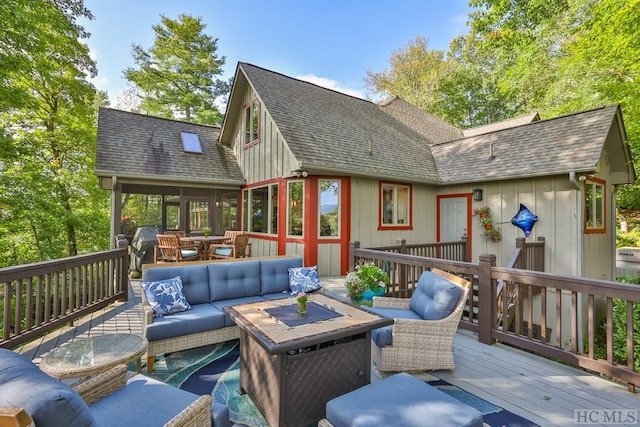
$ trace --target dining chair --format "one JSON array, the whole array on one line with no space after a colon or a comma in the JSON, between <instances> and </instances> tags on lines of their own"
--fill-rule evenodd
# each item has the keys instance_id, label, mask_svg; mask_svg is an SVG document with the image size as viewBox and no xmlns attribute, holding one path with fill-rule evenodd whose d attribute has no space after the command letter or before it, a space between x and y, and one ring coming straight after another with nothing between
<instances>
[{"instance_id":1,"label":"dining chair","mask_svg":"<svg viewBox=\"0 0 640 427\"><path fill-rule=\"evenodd\" d=\"M175 262L197 260L202 259L201 254L197 247L183 246L180 241L180 236L175 235L160 234L156 236L159 244L155 247L155 257L156 263L161 262Z\"/></svg>"},{"instance_id":2,"label":"dining chair","mask_svg":"<svg viewBox=\"0 0 640 427\"><path fill-rule=\"evenodd\" d=\"M209 253L209 258L213 259L240 258L251 257L251 244L249 241L249 235L242 233L235 234L234 243L214 244L210 246Z\"/></svg>"}]
</instances>

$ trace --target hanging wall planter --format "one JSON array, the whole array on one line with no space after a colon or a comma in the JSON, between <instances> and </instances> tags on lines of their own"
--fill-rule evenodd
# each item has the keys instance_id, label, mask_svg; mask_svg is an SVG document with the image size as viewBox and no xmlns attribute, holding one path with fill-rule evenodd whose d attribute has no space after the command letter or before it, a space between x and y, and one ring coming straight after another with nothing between
<instances>
[{"instance_id":1,"label":"hanging wall planter","mask_svg":"<svg viewBox=\"0 0 640 427\"><path fill-rule=\"evenodd\" d=\"M483 225L485 229L481 236L486 240L490 240L494 242L498 242L502 240L502 234L500 228L495 227L492 218L490 214L490 209L487 205L482 207L473 209L473 216L478 216L481 224Z\"/></svg>"}]
</instances>

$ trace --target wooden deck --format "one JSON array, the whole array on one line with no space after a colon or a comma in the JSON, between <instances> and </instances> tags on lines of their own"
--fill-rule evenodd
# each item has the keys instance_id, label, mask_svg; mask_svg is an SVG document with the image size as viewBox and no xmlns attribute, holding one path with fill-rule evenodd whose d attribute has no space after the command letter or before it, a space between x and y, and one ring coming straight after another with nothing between
<instances>
[{"instance_id":1,"label":"wooden deck","mask_svg":"<svg viewBox=\"0 0 640 427\"><path fill-rule=\"evenodd\" d=\"M460 330L457 335L454 344L455 369L451 371L436 371L435 375L481 398L522 416L542 426L566 426L581 425L574 422L574 411L636 410L636 418L633 425L640 425L640 393L633 394L627 391L626 385L618 384L583 371L500 344L490 346L479 343L472 333ZM61 344L79 337L110 333L141 333L142 329L140 288L137 281L130 281L129 302L115 304L76 323L16 350L38 363L42 355ZM323 280L327 293L343 298L345 294L341 278ZM618 426L626 424L613 423L588 423L599 426Z\"/></svg>"}]
</instances>

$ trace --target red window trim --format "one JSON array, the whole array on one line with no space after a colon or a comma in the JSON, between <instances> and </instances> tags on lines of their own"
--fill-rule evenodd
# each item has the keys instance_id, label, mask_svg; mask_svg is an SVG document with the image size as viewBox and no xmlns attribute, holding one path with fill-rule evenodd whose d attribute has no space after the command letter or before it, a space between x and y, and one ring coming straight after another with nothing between
<instances>
[{"instance_id":1,"label":"red window trim","mask_svg":"<svg viewBox=\"0 0 640 427\"><path fill-rule=\"evenodd\" d=\"M412 184L408 183L388 181L379 181L378 196L378 231L412 230L413 230L413 191ZM409 218L408 224L402 225L395 224L391 225L383 225L382 211L383 195L382 193L383 185L388 185L408 187L409 189L409 210L408 214Z\"/></svg>"}]
</instances>

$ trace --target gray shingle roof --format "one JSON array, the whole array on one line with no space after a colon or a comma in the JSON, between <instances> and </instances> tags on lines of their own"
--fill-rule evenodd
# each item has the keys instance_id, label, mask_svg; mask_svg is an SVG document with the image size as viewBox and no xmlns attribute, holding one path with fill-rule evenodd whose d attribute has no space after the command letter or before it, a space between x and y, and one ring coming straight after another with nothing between
<instances>
[{"instance_id":1,"label":"gray shingle roof","mask_svg":"<svg viewBox=\"0 0 640 427\"><path fill-rule=\"evenodd\" d=\"M512 127L523 125L540 119L538 113L534 112L527 115L504 120L463 130L464 137L468 137L500 130Z\"/></svg>"},{"instance_id":2,"label":"gray shingle roof","mask_svg":"<svg viewBox=\"0 0 640 427\"><path fill-rule=\"evenodd\" d=\"M590 171L595 169L605 145L605 141L612 125L619 107L615 105L546 120L533 122L520 126L474 136L433 146L432 151L436 161L440 178L446 183L467 182L518 178L522 177L561 174L569 172ZM489 161L491 144L495 157Z\"/></svg>"},{"instance_id":3,"label":"gray shingle roof","mask_svg":"<svg viewBox=\"0 0 640 427\"><path fill-rule=\"evenodd\" d=\"M239 67L245 74L272 117L294 155L302 164L302 168L322 170L346 171L352 174L383 177L392 177L399 180L438 182L438 177L434 161L429 148L429 144L462 136L461 132L442 121L398 99L383 106L324 88L249 64L240 63Z\"/></svg>"},{"instance_id":4,"label":"gray shingle roof","mask_svg":"<svg viewBox=\"0 0 640 427\"><path fill-rule=\"evenodd\" d=\"M219 127L203 125L139 114L108 108L100 108L99 117L95 173L99 176L121 176L145 178L153 177L154 180L185 181L197 181L208 184L235 185L242 185L245 181L236 159L231 149L217 142L220 131ZM180 135L182 131L198 134L203 152L202 154L184 152Z\"/></svg>"}]
</instances>

